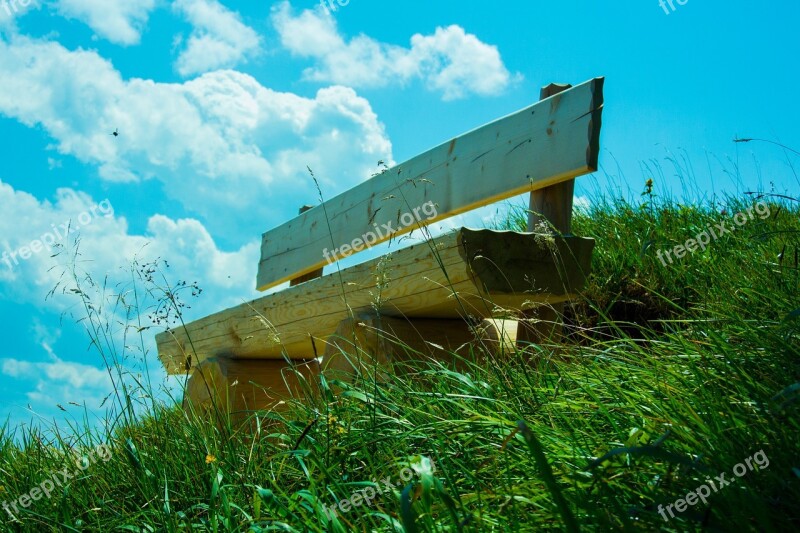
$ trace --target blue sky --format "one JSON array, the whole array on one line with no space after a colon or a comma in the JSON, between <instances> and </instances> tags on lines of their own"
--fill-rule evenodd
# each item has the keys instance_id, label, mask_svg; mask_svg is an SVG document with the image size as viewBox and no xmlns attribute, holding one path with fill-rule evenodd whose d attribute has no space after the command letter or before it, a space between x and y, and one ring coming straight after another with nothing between
<instances>
[{"instance_id":1,"label":"blue sky","mask_svg":"<svg viewBox=\"0 0 800 533\"><path fill-rule=\"evenodd\" d=\"M377 160L401 162L456 135L522 108L538 99L539 87L552 81L576 84L599 75L607 78L600 172L579 180L576 195L584 198L598 191L637 196L655 165L657 190L696 200L757 189L796 194L800 184L791 167L799 162L767 143L733 144L735 137L765 138L800 149L796 112L799 3L780 0L771 2L692 0L672 8L655 0L615 2L564 0L557 2L389 2L353 0L333 11L313 1L153 0L0 0L0 251L17 252L69 222L81 233L82 269L113 287L125 281L130 259L162 257L171 263L170 278L197 282L206 290L188 313L192 319L256 296L254 289L260 233L291 218L300 206L318 198L305 166L313 167L328 198L375 173ZM82 325L75 325L76 300L59 294L46 298L62 273L48 249L0 265L0 312L7 335L0 347L0 417L15 423L82 415L77 402L96 414L111 385ZM148 360L157 382L163 379L152 351ZM456 222L479 224L489 209ZM120 347L127 341L115 327L111 338ZM144 348L153 350L151 329Z\"/></svg>"}]
</instances>

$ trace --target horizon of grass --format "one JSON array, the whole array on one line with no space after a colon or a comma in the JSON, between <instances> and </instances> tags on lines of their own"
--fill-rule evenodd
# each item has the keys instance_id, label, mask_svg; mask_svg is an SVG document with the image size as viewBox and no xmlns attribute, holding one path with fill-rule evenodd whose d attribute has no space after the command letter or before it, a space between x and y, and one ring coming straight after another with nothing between
<instances>
[{"instance_id":1,"label":"horizon of grass","mask_svg":"<svg viewBox=\"0 0 800 533\"><path fill-rule=\"evenodd\" d=\"M125 299L112 299L109 288L75 274L62 289L75 288L85 307L87 327L115 382L116 404L103 433L75 424L70 432L0 427L0 504L24 495L53 472L76 467L69 449L89 450L105 442L113 452L108 461L96 462L70 482L11 518L0 508L1 531L524 531L540 529L595 530L725 530L780 531L800 527L800 462L797 458L800 334L799 202L769 197L770 217L753 220L711 243L707 250L663 267L654 251L670 248L753 204L753 198L732 198L691 206L653 196L650 186L639 202L599 197L573 218L573 233L597 239L591 278L579 299L565 309L565 344L540 344L499 359L465 358L466 368L457 372L436 361L412 361L395 374L360 373L352 382L322 378L316 397L290 400L285 412L255 413L244 428L221 412L211 422L184 412L180 400L158 401L150 376L122 376L123 354L114 347L115 325L104 322L105 312L124 315L138 330L146 295L161 302L150 314L165 321L181 311L181 293L193 288L160 285L154 265L134 267ZM704 483L763 450L770 466L751 472L675 518L664 520L659 511ZM386 478L397 481L405 467L415 475L372 501L329 519L325 510ZM527 214L521 208L505 222L506 229L523 229ZM91 288L112 304L111 311L92 305Z\"/></svg>"}]
</instances>

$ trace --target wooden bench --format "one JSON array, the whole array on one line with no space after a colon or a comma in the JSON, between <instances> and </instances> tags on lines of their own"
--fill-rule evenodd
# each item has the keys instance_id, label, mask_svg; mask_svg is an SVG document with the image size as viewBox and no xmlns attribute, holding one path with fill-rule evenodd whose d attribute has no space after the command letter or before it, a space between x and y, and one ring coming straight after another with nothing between
<instances>
[{"instance_id":1,"label":"wooden bench","mask_svg":"<svg viewBox=\"0 0 800 533\"><path fill-rule=\"evenodd\" d=\"M299 216L264 234L256 287L263 291L291 281L291 287L156 335L159 358L170 375L191 372L186 398L195 406L220 405L235 412L274 407L286 394L312 394L321 368L349 371L363 363L389 365L407 353L444 358L476 351L495 353L513 349L515 342L536 337L517 321L546 305L549 310L569 299L583 286L589 271L594 240L571 236L570 224L574 178L597 170L603 98L603 77L575 86L551 85L543 89L540 102L458 137L378 175L321 204L301 211ZM428 224L526 192L532 192L528 233L461 228L432 239L425 229ZM407 247L359 265L340 270L334 265L322 276L324 266L376 244L411 232L422 239Z\"/></svg>"}]
</instances>

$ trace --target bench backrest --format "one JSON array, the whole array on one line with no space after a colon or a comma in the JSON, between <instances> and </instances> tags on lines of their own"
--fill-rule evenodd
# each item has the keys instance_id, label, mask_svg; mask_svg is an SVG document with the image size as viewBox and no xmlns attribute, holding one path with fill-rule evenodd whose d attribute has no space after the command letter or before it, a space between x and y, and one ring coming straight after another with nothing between
<instances>
[{"instance_id":1,"label":"bench backrest","mask_svg":"<svg viewBox=\"0 0 800 533\"><path fill-rule=\"evenodd\" d=\"M263 290L314 271L327 264L414 229L500 200L569 180L597 169L603 98L603 78L595 78L456 138L378 175L319 205L263 235L256 288Z\"/></svg>"}]
</instances>

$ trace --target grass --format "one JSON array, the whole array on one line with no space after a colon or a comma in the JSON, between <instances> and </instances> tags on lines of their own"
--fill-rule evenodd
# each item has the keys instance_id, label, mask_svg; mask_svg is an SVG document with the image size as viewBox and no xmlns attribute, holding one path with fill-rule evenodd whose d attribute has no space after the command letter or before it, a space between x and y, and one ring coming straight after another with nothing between
<instances>
[{"instance_id":1,"label":"grass","mask_svg":"<svg viewBox=\"0 0 800 533\"><path fill-rule=\"evenodd\" d=\"M592 276L582 296L565 310L566 342L563 346L538 345L495 361L466 361L467 369L457 373L431 361L415 363L413 378L401 373L375 381L370 372L351 382L322 379L322 394L312 402L291 401L288 411L253 414L246 431L222 414L212 422L185 414L178 401L162 401L148 378L122 374L125 353L114 341L119 332L107 317L122 315L140 336L154 333L136 319L146 306L157 323L181 315L182 298L197 287L164 285L151 264L132 270L130 284L113 299L107 287L95 285L74 270L61 289L71 290L85 306L85 323L117 386L115 405L102 432L77 424L68 430L3 427L0 432L0 502L16 500L56 472L76 469L72 449L87 457L88 451L105 442L111 451L109 460L96 460L67 483L10 516L3 510L0 525L3 531L523 531L544 530L785 531L800 528L800 477L798 403L800 396L800 208L796 201L764 197L770 212L711 242L708 249L663 266L655 255L754 205L756 198L730 198L721 203L695 206L655 198L650 190L639 203L598 198L574 217L574 233L597 239ZM734 482L681 513L674 510L675 501L723 473ZM330 507L359 493L376 496L330 518ZM504 225L518 229L526 215L519 209ZM753 468L738 479L732 469L749 459Z\"/></svg>"}]
</instances>

